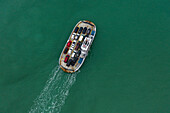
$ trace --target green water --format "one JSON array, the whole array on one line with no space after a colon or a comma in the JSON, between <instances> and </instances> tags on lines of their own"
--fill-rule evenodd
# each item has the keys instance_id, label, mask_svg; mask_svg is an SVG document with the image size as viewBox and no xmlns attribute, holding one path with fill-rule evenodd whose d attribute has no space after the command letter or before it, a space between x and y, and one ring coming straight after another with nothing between
<instances>
[{"instance_id":1,"label":"green water","mask_svg":"<svg viewBox=\"0 0 170 113\"><path fill-rule=\"evenodd\" d=\"M29 112L34 103L35 99L41 95L44 88L48 85L47 81L55 74L50 75L58 64L58 60L61 52L75 24L80 20L89 20L95 23L97 27L97 33L89 54L85 62L79 72L75 74L75 79L72 84L68 84L66 95L62 100L61 113L170 113L170 26L170 0L144 0L140 1L128 0L102 0L98 1L82 0L59 0L44 1L32 0L1 0L0 3L0 86L0 113L22 113ZM63 80L70 80L66 73L61 72L55 76L65 77L65 79L54 81L55 85L59 82L68 83ZM50 91L55 91L50 95L53 97L59 93L52 88ZM60 92L62 97L65 93ZM50 106L50 102L46 107ZM57 109L54 106L54 111Z\"/></svg>"}]
</instances>

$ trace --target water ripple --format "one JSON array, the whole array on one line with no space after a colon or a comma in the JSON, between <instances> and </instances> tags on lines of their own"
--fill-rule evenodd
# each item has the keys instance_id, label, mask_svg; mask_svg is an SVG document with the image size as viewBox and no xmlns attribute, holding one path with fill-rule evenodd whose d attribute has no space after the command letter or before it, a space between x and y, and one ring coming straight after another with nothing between
<instances>
[{"instance_id":1,"label":"water ripple","mask_svg":"<svg viewBox=\"0 0 170 113\"><path fill-rule=\"evenodd\" d=\"M61 111L61 107L63 106L68 95L69 91L71 87L74 83L76 81L76 77L79 72L72 74L67 74L61 70L59 66L57 66L52 70L52 74L51 72L50 77L46 83L45 87L44 88L41 92L39 96L35 99L34 104L31 108L29 112L30 113L47 113L45 112L52 113L59 113Z\"/></svg>"}]
</instances>

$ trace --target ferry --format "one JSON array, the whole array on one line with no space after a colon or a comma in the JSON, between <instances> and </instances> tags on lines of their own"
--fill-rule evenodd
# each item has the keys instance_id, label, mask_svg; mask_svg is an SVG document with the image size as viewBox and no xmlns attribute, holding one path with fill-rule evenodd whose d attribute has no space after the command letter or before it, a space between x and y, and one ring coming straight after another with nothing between
<instances>
[{"instance_id":1,"label":"ferry","mask_svg":"<svg viewBox=\"0 0 170 113\"><path fill-rule=\"evenodd\" d=\"M94 23L90 21L84 20L83 21L79 21L74 28L69 37L64 47L60 56L59 61L60 68L64 71L68 73L72 73L78 71L84 62L87 56L93 41L96 34L96 27Z\"/></svg>"}]
</instances>

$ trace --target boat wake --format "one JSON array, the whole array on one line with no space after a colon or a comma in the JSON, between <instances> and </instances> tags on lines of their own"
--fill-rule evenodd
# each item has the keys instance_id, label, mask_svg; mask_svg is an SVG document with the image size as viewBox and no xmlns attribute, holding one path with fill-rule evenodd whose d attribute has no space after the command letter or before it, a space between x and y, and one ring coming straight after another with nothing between
<instances>
[{"instance_id":1,"label":"boat wake","mask_svg":"<svg viewBox=\"0 0 170 113\"><path fill-rule=\"evenodd\" d=\"M55 67L50 75L50 77L46 84L44 88L41 92L39 96L35 99L34 104L29 112L30 113L42 113L46 112L51 113L59 113L61 110L61 108L64 104L69 92L69 90L76 80L76 77L79 72L72 74L67 74L62 71L58 65L57 67Z\"/></svg>"}]
</instances>

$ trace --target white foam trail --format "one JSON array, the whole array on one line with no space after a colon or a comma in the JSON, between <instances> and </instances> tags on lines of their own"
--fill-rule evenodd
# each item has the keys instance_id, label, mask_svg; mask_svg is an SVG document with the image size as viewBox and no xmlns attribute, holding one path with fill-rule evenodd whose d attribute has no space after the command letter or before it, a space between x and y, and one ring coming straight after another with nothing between
<instances>
[{"instance_id":1,"label":"white foam trail","mask_svg":"<svg viewBox=\"0 0 170 113\"><path fill-rule=\"evenodd\" d=\"M39 96L35 99L34 104L29 112L30 113L42 113L46 112L51 113L59 113L61 111L61 107L64 105L66 97L68 96L69 90L76 80L76 76L78 73L79 72L72 74L67 74L62 71L58 65L57 67L55 67L50 75L50 77L46 84L44 88L41 92Z\"/></svg>"}]
</instances>

